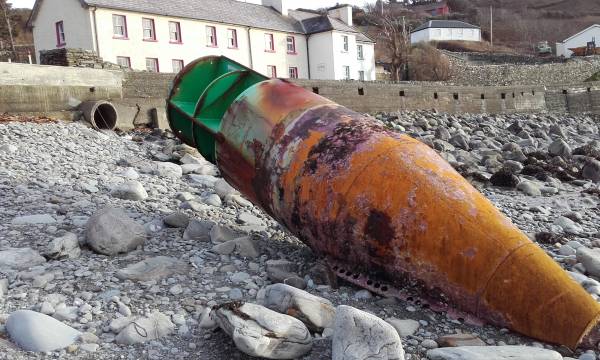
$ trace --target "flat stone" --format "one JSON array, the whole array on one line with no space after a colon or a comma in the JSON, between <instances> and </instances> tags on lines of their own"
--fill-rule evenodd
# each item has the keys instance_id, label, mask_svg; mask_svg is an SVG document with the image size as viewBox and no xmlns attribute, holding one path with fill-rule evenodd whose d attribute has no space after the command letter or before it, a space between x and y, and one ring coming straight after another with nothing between
<instances>
[{"instance_id":1,"label":"flat stone","mask_svg":"<svg viewBox=\"0 0 600 360\"><path fill-rule=\"evenodd\" d=\"M30 248L12 248L6 250L0 251L0 269L7 269L22 270L26 269L45 263L46 259L43 257L36 251Z\"/></svg>"},{"instance_id":2,"label":"flat stone","mask_svg":"<svg viewBox=\"0 0 600 360\"><path fill-rule=\"evenodd\" d=\"M141 183L138 181L133 180L115 185L111 191L111 196L121 199L127 200L138 201L144 200L148 198L148 194Z\"/></svg>"},{"instance_id":3,"label":"flat stone","mask_svg":"<svg viewBox=\"0 0 600 360\"><path fill-rule=\"evenodd\" d=\"M259 249L257 245L250 237L246 236L215 245L213 246L212 251L218 254L225 255L235 254L243 257L250 258L254 259L259 257L260 255Z\"/></svg>"},{"instance_id":4,"label":"flat stone","mask_svg":"<svg viewBox=\"0 0 600 360\"><path fill-rule=\"evenodd\" d=\"M416 333L420 327L420 323L418 321L410 319L404 319L404 320L393 318L389 318L385 320L395 328L401 338L407 337Z\"/></svg>"},{"instance_id":5,"label":"flat stone","mask_svg":"<svg viewBox=\"0 0 600 360\"><path fill-rule=\"evenodd\" d=\"M210 240L210 236L211 230L216 224L212 221L206 220L192 219L184 232L183 237L186 240L192 240L205 242Z\"/></svg>"},{"instance_id":6,"label":"flat stone","mask_svg":"<svg viewBox=\"0 0 600 360\"><path fill-rule=\"evenodd\" d=\"M517 189L527 195L532 196L541 196L542 194L539 186L531 181L525 180L523 181L522 181L517 185Z\"/></svg>"},{"instance_id":7,"label":"flat stone","mask_svg":"<svg viewBox=\"0 0 600 360\"><path fill-rule=\"evenodd\" d=\"M272 359L292 359L299 358L308 353L312 347L312 338L306 326L300 321L290 316L281 314L256 304L247 303L243 304L238 303L224 304L214 312L215 320L222 330L232 338L237 348L247 355Z\"/></svg>"},{"instance_id":8,"label":"flat stone","mask_svg":"<svg viewBox=\"0 0 600 360\"><path fill-rule=\"evenodd\" d=\"M322 332L324 328L333 327L335 315L335 308L329 300L313 295L307 292L285 284L279 284L269 285L265 290L264 306L275 311L292 316L302 321L312 332Z\"/></svg>"},{"instance_id":9,"label":"flat stone","mask_svg":"<svg viewBox=\"0 0 600 360\"><path fill-rule=\"evenodd\" d=\"M260 226L264 225L263 220L258 217L248 212L243 212L238 216L238 220L242 223L246 225L249 225Z\"/></svg>"},{"instance_id":10,"label":"flat stone","mask_svg":"<svg viewBox=\"0 0 600 360\"><path fill-rule=\"evenodd\" d=\"M455 334L451 335L447 335L439 337L436 342L438 343L439 347L449 347L472 346L486 346L486 343L478 337L471 334Z\"/></svg>"},{"instance_id":11,"label":"flat stone","mask_svg":"<svg viewBox=\"0 0 600 360\"><path fill-rule=\"evenodd\" d=\"M404 360L404 352L400 337L394 327L377 317L363 311L347 306L337 306L334 327L334 333L332 343L332 360L362 360L367 359L374 360L378 359L385 360Z\"/></svg>"},{"instance_id":12,"label":"flat stone","mask_svg":"<svg viewBox=\"0 0 600 360\"><path fill-rule=\"evenodd\" d=\"M585 268L588 274L596 277L600 277L600 248L594 248L592 249L584 247L581 247L576 250L577 261L581 263Z\"/></svg>"},{"instance_id":13,"label":"flat stone","mask_svg":"<svg viewBox=\"0 0 600 360\"><path fill-rule=\"evenodd\" d=\"M12 340L24 350L34 352L49 352L62 349L72 344L78 339L81 334L78 330L66 325L59 321L43 314L27 310L21 310L12 313L8 318L6 324L6 329Z\"/></svg>"},{"instance_id":14,"label":"flat stone","mask_svg":"<svg viewBox=\"0 0 600 360\"><path fill-rule=\"evenodd\" d=\"M517 346L468 346L464 347L444 348L435 349L427 351L427 358L430 360L562 360L563 358L559 353L554 351L535 347Z\"/></svg>"},{"instance_id":15,"label":"flat stone","mask_svg":"<svg viewBox=\"0 0 600 360\"><path fill-rule=\"evenodd\" d=\"M570 219L566 217L562 216L561 216L553 223L556 225L560 226L563 230L564 232L568 234L577 235L583 232L583 230L581 226Z\"/></svg>"},{"instance_id":16,"label":"flat stone","mask_svg":"<svg viewBox=\"0 0 600 360\"><path fill-rule=\"evenodd\" d=\"M136 319L123 328L116 337L115 340L118 344L131 345L158 339L173 333L175 330L175 326L171 321L170 317L158 312L156 312L148 317L140 318Z\"/></svg>"},{"instance_id":17,"label":"flat stone","mask_svg":"<svg viewBox=\"0 0 600 360\"><path fill-rule=\"evenodd\" d=\"M174 258L162 256L157 256L159 257L150 258L128 266L125 268L120 270L116 273L116 277L122 280L128 280L145 282L146 281L159 281L177 274L185 274L188 270L188 265L184 261Z\"/></svg>"},{"instance_id":18,"label":"flat stone","mask_svg":"<svg viewBox=\"0 0 600 360\"><path fill-rule=\"evenodd\" d=\"M93 215L88 221L86 228L86 240L88 245L96 252L107 255L115 255L121 253L126 253L134 250L145 242L146 236L144 227L133 220L122 210L117 208L104 208Z\"/></svg>"},{"instance_id":19,"label":"flat stone","mask_svg":"<svg viewBox=\"0 0 600 360\"><path fill-rule=\"evenodd\" d=\"M216 224L211 230L210 233L210 239L213 244L217 244L222 243L233 240L239 237L239 234L238 234L230 228L226 226Z\"/></svg>"},{"instance_id":20,"label":"flat stone","mask_svg":"<svg viewBox=\"0 0 600 360\"><path fill-rule=\"evenodd\" d=\"M53 224L57 222L51 215L47 214L38 214L36 215L29 215L21 216L14 218L11 222L11 224L16 225L34 225Z\"/></svg>"},{"instance_id":21,"label":"flat stone","mask_svg":"<svg viewBox=\"0 0 600 360\"><path fill-rule=\"evenodd\" d=\"M154 162L155 168L153 172L155 175L163 177L180 178L183 174L182 168L178 165L170 162Z\"/></svg>"}]
</instances>

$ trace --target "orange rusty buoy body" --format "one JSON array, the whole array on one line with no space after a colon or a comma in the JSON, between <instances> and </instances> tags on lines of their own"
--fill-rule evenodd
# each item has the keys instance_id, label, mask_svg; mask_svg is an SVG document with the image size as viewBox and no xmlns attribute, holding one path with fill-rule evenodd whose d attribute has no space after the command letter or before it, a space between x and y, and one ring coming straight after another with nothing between
<instances>
[{"instance_id":1,"label":"orange rusty buoy body","mask_svg":"<svg viewBox=\"0 0 600 360\"><path fill-rule=\"evenodd\" d=\"M216 133L215 161L226 180L307 244L319 255L337 260L357 269L382 273L390 279L399 279L407 275L430 289L440 290L458 307L490 322L538 339L575 348L585 340L586 344L597 341L600 305L560 267L432 149L408 136L389 131L372 118L349 110L307 90L281 80L273 79L260 82L248 88L229 106Z\"/></svg>"}]
</instances>

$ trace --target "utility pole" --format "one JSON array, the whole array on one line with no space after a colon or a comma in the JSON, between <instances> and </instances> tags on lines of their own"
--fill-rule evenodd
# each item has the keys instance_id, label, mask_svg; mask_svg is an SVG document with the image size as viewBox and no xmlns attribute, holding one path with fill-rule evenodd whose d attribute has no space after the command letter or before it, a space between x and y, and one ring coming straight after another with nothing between
<instances>
[{"instance_id":1,"label":"utility pole","mask_svg":"<svg viewBox=\"0 0 600 360\"><path fill-rule=\"evenodd\" d=\"M493 50L493 5L490 5L490 43Z\"/></svg>"}]
</instances>

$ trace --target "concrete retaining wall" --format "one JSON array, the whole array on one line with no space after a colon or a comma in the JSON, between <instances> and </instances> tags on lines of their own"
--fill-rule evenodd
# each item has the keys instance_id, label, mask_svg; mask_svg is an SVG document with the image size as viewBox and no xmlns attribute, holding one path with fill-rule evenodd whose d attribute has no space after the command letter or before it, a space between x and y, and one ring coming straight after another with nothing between
<instances>
[{"instance_id":1,"label":"concrete retaining wall","mask_svg":"<svg viewBox=\"0 0 600 360\"><path fill-rule=\"evenodd\" d=\"M394 83L376 82L295 80L297 84L359 112L369 112L431 109L443 112L500 113L556 111L561 112L592 112L600 114L600 83L562 86L453 86L427 83ZM79 101L96 100L109 100L114 102L125 123L131 126L151 123L153 108L164 108L169 89L175 75L140 72L129 72L93 69L0 63L0 113L41 113L72 112Z\"/></svg>"}]
</instances>

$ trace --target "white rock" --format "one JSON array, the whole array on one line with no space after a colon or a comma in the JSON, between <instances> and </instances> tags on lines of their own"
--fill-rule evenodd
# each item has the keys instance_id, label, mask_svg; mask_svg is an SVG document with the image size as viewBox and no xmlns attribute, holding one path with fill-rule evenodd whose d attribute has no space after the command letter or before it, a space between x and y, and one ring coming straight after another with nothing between
<instances>
[{"instance_id":1,"label":"white rock","mask_svg":"<svg viewBox=\"0 0 600 360\"><path fill-rule=\"evenodd\" d=\"M373 315L351 307L341 305L336 310L334 333L332 343L332 360L362 360L367 359L374 360L379 359L383 360L387 359L392 360L404 360L404 352L400 338L396 330L392 326L381 319Z\"/></svg>"},{"instance_id":2,"label":"white rock","mask_svg":"<svg viewBox=\"0 0 600 360\"><path fill-rule=\"evenodd\" d=\"M0 269L7 269L22 270L26 269L45 263L46 259L43 257L36 251L30 248L12 248L0 252Z\"/></svg>"},{"instance_id":3,"label":"white rock","mask_svg":"<svg viewBox=\"0 0 600 360\"><path fill-rule=\"evenodd\" d=\"M218 326L212 315L212 309L208 307L203 309L203 311L200 316L199 323L200 328L208 330L210 329L211 330L217 328Z\"/></svg>"},{"instance_id":4,"label":"white rock","mask_svg":"<svg viewBox=\"0 0 600 360\"><path fill-rule=\"evenodd\" d=\"M330 301L288 285L279 283L266 287L264 295L264 306L284 314L289 314L304 322L311 331L320 332L325 328L333 327L335 315L335 309Z\"/></svg>"},{"instance_id":5,"label":"white rock","mask_svg":"<svg viewBox=\"0 0 600 360\"><path fill-rule=\"evenodd\" d=\"M30 225L49 224L53 224L57 222L51 215L47 214L40 214L38 215L32 215L20 216L13 219L11 223L14 225Z\"/></svg>"},{"instance_id":6,"label":"white rock","mask_svg":"<svg viewBox=\"0 0 600 360\"><path fill-rule=\"evenodd\" d=\"M409 319L402 320L394 318L389 318L385 320L394 327L398 333L400 337L404 338L408 336L413 335L417 332L420 326L419 322L415 320Z\"/></svg>"},{"instance_id":7,"label":"white rock","mask_svg":"<svg viewBox=\"0 0 600 360\"><path fill-rule=\"evenodd\" d=\"M466 346L464 347L442 348L427 351L427 356L429 360L562 360L563 358L560 354L554 351L536 347L516 346Z\"/></svg>"},{"instance_id":8,"label":"white rock","mask_svg":"<svg viewBox=\"0 0 600 360\"><path fill-rule=\"evenodd\" d=\"M167 162L154 162L155 167L154 172L155 175L163 177L180 178L183 173L181 166L173 163Z\"/></svg>"},{"instance_id":9,"label":"white rock","mask_svg":"<svg viewBox=\"0 0 600 360\"><path fill-rule=\"evenodd\" d=\"M563 216L560 216L554 223L554 225L557 225L561 227L565 233L575 235L577 235L583 232L583 230L581 226L570 219Z\"/></svg>"},{"instance_id":10,"label":"white rock","mask_svg":"<svg viewBox=\"0 0 600 360\"><path fill-rule=\"evenodd\" d=\"M215 313L216 321L224 332L231 336L237 348L241 351L251 356L273 359L292 359L301 357L310 351L312 346L312 338L306 326L300 321L292 317L275 312L259 305L247 303L240 306L234 303L222 306Z\"/></svg>"},{"instance_id":11,"label":"white rock","mask_svg":"<svg viewBox=\"0 0 600 360\"><path fill-rule=\"evenodd\" d=\"M577 248L577 259L585 268L587 272L591 275L596 277L600 277L600 249L596 248L592 249L584 247Z\"/></svg>"},{"instance_id":12,"label":"white rock","mask_svg":"<svg viewBox=\"0 0 600 360\"><path fill-rule=\"evenodd\" d=\"M115 339L118 344L130 345L158 339L168 335L175 331L175 326L171 321L169 317L159 312L156 312L147 317L137 319L129 324L119 332Z\"/></svg>"},{"instance_id":13,"label":"white rock","mask_svg":"<svg viewBox=\"0 0 600 360\"><path fill-rule=\"evenodd\" d=\"M88 221L86 228L86 240L88 245L96 252L107 255L114 255L131 251L142 245L146 238L145 228L127 216L121 209L115 208L104 208L93 215Z\"/></svg>"},{"instance_id":14,"label":"white rock","mask_svg":"<svg viewBox=\"0 0 600 360\"><path fill-rule=\"evenodd\" d=\"M132 180L117 185L112 188L111 192L111 196L121 199L127 200L138 201L144 200L148 198L148 194L144 188L144 186L138 181Z\"/></svg>"},{"instance_id":15,"label":"white rock","mask_svg":"<svg viewBox=\"0 0 600 360\"><path fill-rule=\"evenodd\" d=\"M43 314L27 310L21 310L12 313L8 318L6 324L6 329L13 341L26 351L39 352L48 352L62 349L72 344L77 340L81 333L75 329L66 325L55 319Z\"/></svg>"},{"instance_id":16,"label":"white rock","mask_svg":"<svg viewBox=\"0 0 600 360\"><path fill-rule=\"evenodd\" d=\"M184 232L183 237L185 240L208 241L210 240L210 234L211 230L215 225L215 223L207 220L191 219L185 231Z\"/></svg>"}]
</instances>

